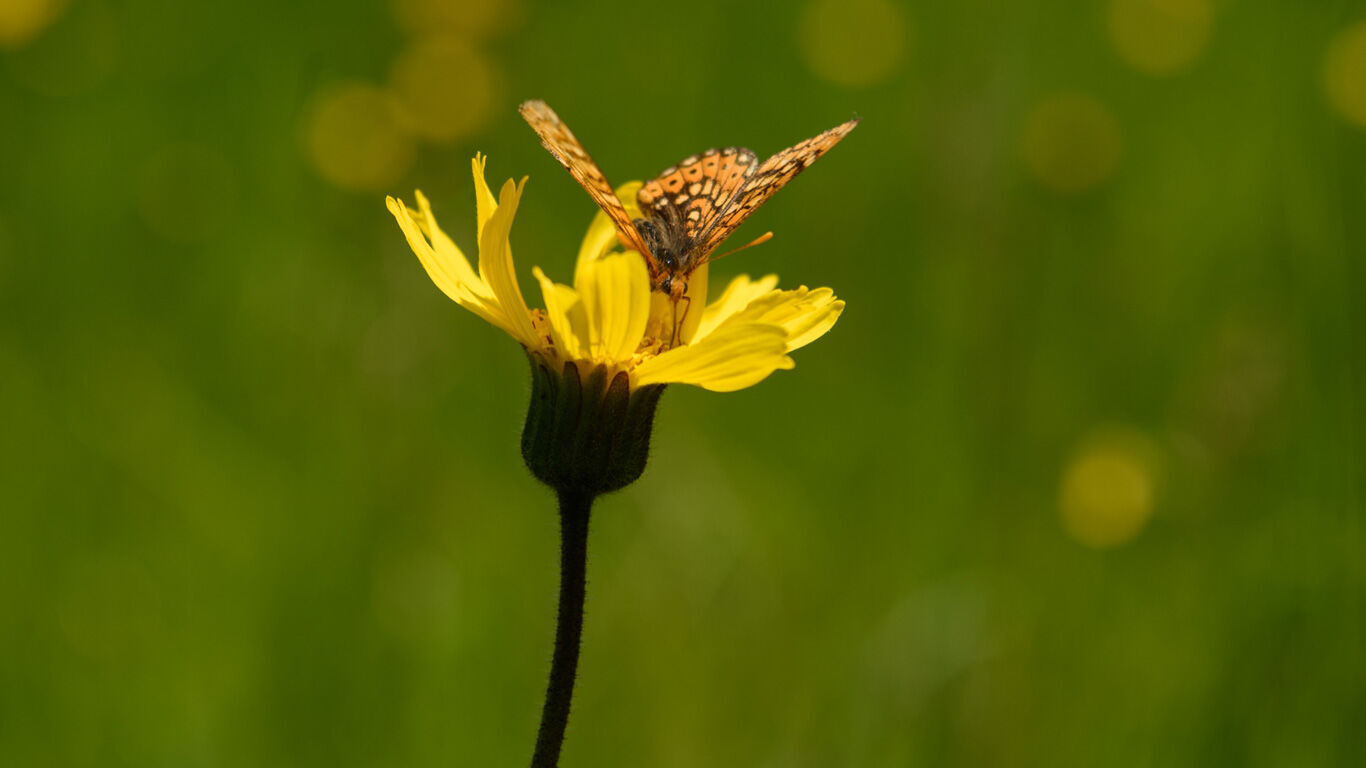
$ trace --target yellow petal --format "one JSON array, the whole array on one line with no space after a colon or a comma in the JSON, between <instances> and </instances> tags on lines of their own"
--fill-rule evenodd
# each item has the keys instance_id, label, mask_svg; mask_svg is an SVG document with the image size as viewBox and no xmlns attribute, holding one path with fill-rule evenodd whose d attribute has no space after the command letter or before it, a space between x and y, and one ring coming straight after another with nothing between
<instances>
[{"instance_id":1,"label":"yellow petal","mask_svg":"<svg viewBox=\"0 0 1366 768\"><path fill-rule=\"evenodd\" d=\"M423 234L421 223L401 200L388 197L385 203L402 230L411 248L418 257L428 275L442 292L460 305L474 312L482 318L516 337L503 311L486 286L474 273L462 253L451 242L449 248L433 248ZM428 210L425 220L429 228L435 228L435 221Z\"/></svg>"},{"instance_id":2,"label":"yellow petal","mask_svg":"<svg viewBox=\"0 0 1366 768\"><path fill-rule=\"evenodd\" d=\"M680 300L680 304L686 302L685 313L679 327L679 337L682 343L689 344L693 342L697 335L705 314L705 306L708 292L709 274L709 263L704 262L689 275L685 295Z\"/></svg>"},{"instance_id":3,"label":"yellow petal","mask_svg":"<svg viewBox=\"0 0 1366 768\"><path fill-rule=\"evenodd\" d=\"M732 316L729 322L760 322L782 326L788 333L787 351L792 351L808 344L826 333L836 323L846 303L836 299L831 289L825 287L812 290L803 286L795 290L772 291L750 302L744 310Z\"/></svg>"},{"instance_id":4,"label":"yellow petal","mask_svg":"<svg viewBox=\"0 0 1366 768\"><path fill-rule=\"evenodd\" d=\"M594 217L580 247L577 260L574 281L577 289L580 285L581 278L580 271L582 265L597 259L619 243L615 223L604 213L599 211ZM618 187L616 193L631 217L639 218L641 214L635 200L638 190L642 186L641 182L633 181Z\"/></svg>"},{"instance_id":5,"label":"yellow petal","mask_svg":"<svg viewBox=\"0 0 1366 768\"><path fill-rule=\"evenodd\" d=\"M582 282L577 289L586 310L592 357L602 361L622 361L631 357L639 345L649 318L650 298L649 278L644 261L634 250L610 254L585 263L582 270Z\"/></svg>"},{"instance_id":6,"label":"yellow petal","mask_svg":"<svg viewBox=\"0 0 1366 768\"><path fill-rule=\"evenodd\" d=\"M539 349L543 344L532 325L528 309L519 287L508 238L512 222L517 210L525 180L520 185L508 180L502 188L498 205L484 228L480 239L479 268L507 319L510 333L528 349Z\"/></svg>"},{"instance_id":7,"label":"yellow petal","mask_svg":"<svg viewBox=\"0 0 1366 768\"><path fill-rule=\"evenodd\" d=\"M702 319L708 283L709 265L704 263L689 276L685 294L676 302L667 294L657 291L651 291L650 319L647 325L647 334L664 342L671 347L692 343Z\"/></svg>"},{"instance_id":8,"label":"yellow petal","mask_svg":"<svg viewBox=\"0 0 1366 768\"><path fill-rule=\"evenodd\" d=\"M792 368L793 362L785 353L788 334L784 328L771 324L733 322L725 324L696 344L676 348L643 362L634 370L634 386L670 383L693 384L714 391L733 391L757 384L775 370Z\"/></svg>"},{"instance_id":9,"label":"yellow petal","mask_svg":"<svg viewBox=\"0 0 1366 768\"><path fill-rule=\"evenodd\" d=\"M424 235L418 223L402 201L390 196L386 200L386 206L400 227L411 249L419 258L425 269L437 287L453 300L460 302L466 297L467 292L462 283L456 276L456 270L438 260L434 251Z\"/></svg>"},{"instance_id":10,"label":"yellow petal","mask_svg":"<svg viewBox=\"0 0 1366 768\"><path fill-rule=\"evenodd\" d=\"M642 214L637 201L637 195L643 183L639 181L629 181L618 187L615 191L619 200L621 201L627 213L632 219L641 218Z\"/></svg>"},{"instance_id":11,"label":"yellow petal","mask_svg":"<svg viewBox=\"0 0 1366 768\"><path fill-rule=\"evenodd\" d=\"M590 339L585 308L577 292L571 287L555 283L548 278L540 268L536 267L533 272L541 287L547 315L557 347L565 359L582 359L586 357Z\"/></svg>"},{"instance_id":12,"label":"yellow petal","mask_svg":"<svg viewBox=\"0 0 1366 768\"><path fill-rule=\"evenodd\" d=\"M418 223L429 237L436 255L456 279L470 291L487 299L492 296L486 285L477 275L462 252L445 232L439 227L428 200L420 190L416 190L415 196L419 206L420 217Z\"/></svg>"},{"instance_id":13,"label":"yellow petal","mask_svg":"<svg viewBox=\"0 0 1366 768\"><path fill-rule=\"evenodd\" d=\"M472 162L472 171L476 196L477 214L477 235L481 243L484 229L497 207L497 203L485 179L485 168L488 156L477 153Z\"/></svg>"},{"instance_id":14,"label":"yellow petal","mask_svg":"<svg viewBox=\"0 0 1366 768\"><path fill-rule=\"evenodd\" d=\"M718 299L707 306L702 314L694 338L699 339L706 336L728 318L744 309L754 300L776 288L778 281L778 276L770 273L757 281L752 281L748 275L740 275L733 279Z\"/></svg>"}]
</instances>

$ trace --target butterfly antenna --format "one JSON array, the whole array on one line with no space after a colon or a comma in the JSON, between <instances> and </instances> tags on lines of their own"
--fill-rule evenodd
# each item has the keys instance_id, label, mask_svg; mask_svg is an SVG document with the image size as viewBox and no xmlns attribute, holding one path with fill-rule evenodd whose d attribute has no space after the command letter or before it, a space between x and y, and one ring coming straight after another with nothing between
<instances>
[{"instance_id":1,"label":"butterfly antenna","mask_svg":"<svg viewBox=\"0 0 1366 768\"><path fill-rule=\"evenodd\" d=\"M709 258L708 262L717 260L724 257L766 242L772 238L774 234L772 231L768 231L752 241L744 245L729 251L723 254Z\"/></svg>"}]
</instances>

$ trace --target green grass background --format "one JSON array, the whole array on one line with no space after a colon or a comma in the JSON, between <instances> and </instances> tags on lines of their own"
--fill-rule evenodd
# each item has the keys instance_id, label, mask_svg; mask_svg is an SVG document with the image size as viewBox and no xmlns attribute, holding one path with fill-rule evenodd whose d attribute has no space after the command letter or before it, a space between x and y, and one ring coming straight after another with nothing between
<instances>
[{"instance_id":1,"label":"green grass background","mask_svg":"<svg viewBox=\"0 0 1366 768\"><path fill-rule=\"evenodd\" d=\"M45 28L0 52L0 758L4 766L494 766L526 764L535 731L553 631L557 541L552 499L522 468L517 444L530 378L517 345L440 295L406 246L382 199L424 188L456 242L473 247L472 153L488 152L490 181L532 175L513 235L528 299L533 263L564 280L594 208L515 115L518 100L540 96L558 108L618 184L712 145L745 144L763 155L858 114L860 129L770 203L740 234L778 233L774 242L717 264L714 279L776 271L786 284L831 285L849 305L836 329L759 387L724 396L679 386L664 395L646 476L597 505L583 659L564 766L1350 766L1366 761L1365 380L1366 129L1333 111L1322 82L1331 41L1366 14L1355 4L1218 1L1200 54L1172 75L1146 74L1116 52L1102 2L918 2L895 6L897 55L878 75L851 86L824 77L810 46L827 45L856 66L885 43L886 24L802 36L804 4L636 3L609 10L525 2L471 43L497 77L478 127L449 141L414 140L413 162L361 190L336 187L316 171L308 143L316 103L340 81L387 86L394 60L432 30L401 25L386 2L72 2ZM1139 435L1153 449L1151 517L1137 534L1110 548L1085 547L1060 521L1060 485L1080 445L1112 427ZM1064 92L1084 93L1111 116L1121 148L1112 171L1085 189L1060 192L1030 172L1026 136L1035 105ZM438 73L458 93L466 72Z\"/></svg>"}]
</instances>

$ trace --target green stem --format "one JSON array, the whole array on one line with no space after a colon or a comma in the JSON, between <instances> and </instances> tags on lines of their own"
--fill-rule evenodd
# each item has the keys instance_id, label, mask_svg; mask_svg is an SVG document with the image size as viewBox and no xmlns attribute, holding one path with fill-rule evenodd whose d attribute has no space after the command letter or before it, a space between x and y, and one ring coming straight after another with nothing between
<instances>
[{"instance_id":1,"label":"green stem","mask_svg":"<svg viewBox=\"0 0 1366 768\"><path fill-rule=\"evenodd\" d=\"M565 491L559 491L561 531L560 585L557 626L552 664L539 731L531 764L532 768L557 768L569 714L580 648L586 583L586 553L590 511L594 495Z\"/></svg>"}]
</instances>

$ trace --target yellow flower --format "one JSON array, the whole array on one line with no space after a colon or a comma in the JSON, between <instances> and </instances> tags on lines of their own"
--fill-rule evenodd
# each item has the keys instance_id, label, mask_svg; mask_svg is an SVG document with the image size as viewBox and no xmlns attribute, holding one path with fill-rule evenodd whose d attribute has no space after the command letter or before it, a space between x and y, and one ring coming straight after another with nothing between
<instances>
[{"instance_id":1,"label":"yellow flower","mask_svg":"<svg viewBox=\"0 0 1366 768\"><path fill-rule=\"evenodd\" d=\"M644 255L620 248L614 225L604 213L598 213L580 247L572 286L552 282L538 267L534 272L546 308L529 309L517 278L508 236L526 183L507 180L496 199L484 179L485 157L477 154L472 163L477 206L478 270L440 228L426 198L418 191L416 212L391 196L385 202L432 280L451 299L508 333L522 345L531 361L532 391L521 439L522 456L533 476L554 490L559 500L561 532L561 583L552 671L532 765L557 765L571 696L582 628L589 515L595 498L628 486L645 471L656 404L668 383L684 383L727 392L754 385L776 370L794 366L788 353L827 333L845 307L828 288L778 291L776 276L735 278L715 302L706 305L708 268L704 265L689 275L687 293L677 300L652 290ZM639 182L623 186L617 193L632 209Z\"/></svg>"},{"instance_id":2,"label":"yellow flower","mask_svg":"<svg viewBox=\"0 0 1366 768\"><path fill-rule=\"evenodd\" d=\"M673 383L691 384L715 391L733 391L754 385L776 370L794 367L788 353L820 337L833 326L845 306L829 288L778 290L774 274L754 281L745 275L735 278L715 301L707 306L707 265L700 267L689 280L689 293L675 305L665 295L651 291L644 257L633 251L621 250L612 222L601 212L595 217L580 247L572 286L552 282L538 267L534 271L546 309L529 310L516 276L508 235L526 182L506 181L496 199L484 179L485 157L477 154L472 163L477 204L478 271L438 225L426 198L417 191L417 211L390 196L386 203L433 282L452 300L508 333L534 357L557 372L571 362L581 371L603 367L608 382L625 373L631 390ZM633 216L637 181L617 190Z\"/></svg>"}]
</instances>

